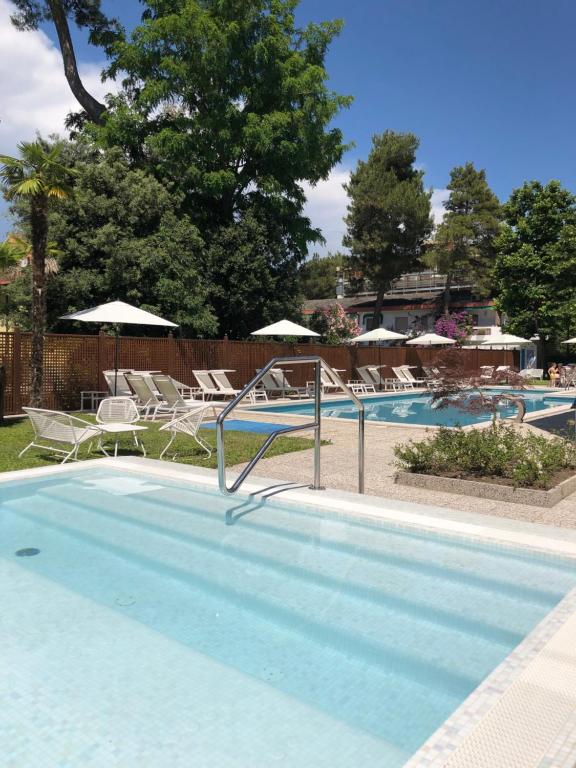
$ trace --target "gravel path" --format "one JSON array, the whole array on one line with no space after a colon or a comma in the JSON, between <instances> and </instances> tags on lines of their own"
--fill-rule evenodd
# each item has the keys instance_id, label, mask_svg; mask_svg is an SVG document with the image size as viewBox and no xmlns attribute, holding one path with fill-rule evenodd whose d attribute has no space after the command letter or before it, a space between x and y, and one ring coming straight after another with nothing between
<instances>
[{"instance_id":1,"label":"gravel path","mask_svg":"<svg viewBox=\"0 0 576 768\"><path fill-rule=\"evenodd\" d=\"M384 426L366 422L366 451L365 492L370 495L419 503L441 506L448 508L565 527L576 528L576 492L551 508L547 508L489 500L449 493L444 493L396 485L392 479L395 471L393 449L396 444L424 437L427 431L422 428ZM322 484L328 488L357 491L357 427L355 422L325 418L322 423L322 437L332 443L322 447ZM311 482L313 473L313 450L307 450L261 459L253 474L269 478L299 482ZM302 423L303 419L282 413L274 417L269 414L252 414L237 412L235 418L286 423ZM521 429L535 429L525 424Z\"/></svg>"}]
</instances>

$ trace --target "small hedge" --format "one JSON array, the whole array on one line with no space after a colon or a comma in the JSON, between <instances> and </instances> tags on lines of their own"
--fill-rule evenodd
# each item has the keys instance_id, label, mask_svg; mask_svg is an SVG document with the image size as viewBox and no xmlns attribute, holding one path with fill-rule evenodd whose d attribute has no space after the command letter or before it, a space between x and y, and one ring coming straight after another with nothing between
<instances>
[{"instance_id":1,"label":"small hedge","mask_svg":"<svg viewBox=\"0 0 576 768\"><path fill-rule=\"evenodd\" d=\"M497 424L489 428L469 430L442 428L422 441L414 441L395 447L396 463L399 469L414 473L473 479L484 478L503 478L515 486L541 488L548 488L554 485L554 476L565 470L576 469L576 445L566 440L556 437L551 439L534 434L522 434L509 425Z\"/></svg>"}]
</instances>

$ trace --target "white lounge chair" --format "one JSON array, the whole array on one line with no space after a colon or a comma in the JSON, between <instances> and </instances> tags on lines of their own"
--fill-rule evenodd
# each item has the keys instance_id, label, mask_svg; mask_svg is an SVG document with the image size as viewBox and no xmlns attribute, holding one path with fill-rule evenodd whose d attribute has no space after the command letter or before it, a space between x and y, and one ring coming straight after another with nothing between
<instances>
[{"instance_id":1,"label":"white lounge chair","mask_svg":"<svg viewBox=\"0 0 576 768\"><path fill-rule=\"evenodd\" d=\"M309 392L308 387L296 387L291 385L286 378L284 371L279 368L272 368L262 377L262 385L268 394L276 393L280 393L283 397L288 396L293 393L300 397L309 397Z\"/></svg>"},{"instance_id":2,"label":"white lounge chair","mask_svg":"<svg viewBox=\"0 0 576 768\"><path fill-rule=\"evenodd\" d=\"M412 382L416 386L421 386L426 385L426 379L422 378L416 378L411 371L410 366L406 365L400 366L404 373L406 380Z\"/></svg>"},{"instance_id":3,"label":"white lounge chair","mask_svg":"<svg viewBox=\"0 0 576 768\"><path fill-rule=\"evenodd\" d=\"M80 445L101 436L103 431L97 426L70 414L58 411L26 407L22 409L27 413L34 432L34 440L19 453L19 458L23 456L30 448L34 447L63 455L62 465L70 459L76 460ZM67 450L58 446L67 445Z\"/></svg>"},{"instance_id":4,"label":"white lounge chair","mask_svg":"<svg viewBox=\"0 0 576 768\"><path fill-rule=\"evenodd\" d=\"M233 387L228 378L225 371L219 370L211 370L209 373L217 387L220 395L225 396L231 396L233 397L240 393L240 390Z\"/></svg>"},{"instance_id":5,"label":"white lounge chair","mask_svg":"<svg viewBox=\"0 0 576 768\"><path fill-rule=\"evenodd\" d=\"M322 394L337 391L341 391L341 385L335 381L327 370L321 367L321 390ZM315 381L310 381L305 384L310 395L314 392L315 385Z\"/></svg>"},{"instance_id":6,"label":"white lounge chair","mask_svg":"<svg viewBox=\"0 0 576 768\"><path fill-rule=\"evenodd\" d=\"M492 381L495 369L495 366L480 366L480 380Z\"/></svg>"},{"instance_id":7,"label":"white lounge chair","mask_svg":"<svg viewBox=\"0 0 576 768\"><path fill-rule=\"evenodd\" d=\"M414 382L409 379L406 375L406 371L403 367L399 366L400 367L392 367L391 370L396 375L396 380L393 384L394 389L414 389Z\"/></svg>"},{"instance_id":8,"label":"white lounge chair","mask_svg":"<svg viewBox=\"0 0 576 768\"><path fill-rule=\"evenodd\" d=\"M109 390L112 396L125 396L132 397L132 392L125 376L126 373L132 373L131 369L119 369L117 373L113 370L107 370L103 371L103 375L106 381ZM116 392L115 389L115 381L116 383Z\"/></svg>"},{"instance_id":9,"label":"white lounge chair","mask_svg":"<svg viewBox=\"0 0 576 768\"><path fill-rule=\"evenodd\" d=\"M217 416L217 411L225 406L225 404L212 402L197 402L197 407L188 411L160 427L160 431L168 431L171 435L169 441L160 454L160 459L163 459L165 455L175 440L178 434L183 434L193 438L207 453L209 458L212 454L212 449L209 444L205 442L199 434L200 429L208 411L212 410L214 418ZM171 460L176 459L177 454L175 453Z\"/></svg>"},{"instance_id":10,"label":"white lounge chair","mask_svg":"<svg viewBox=\"0 0 576 768\"><path fill-rule=\"evenodd\" d=\"M202 401L193 399L184 399L179 392L171 378L166 375L157 375L152 377L155 385L163 398L163 402L160 409L173 417L179 414L185 413L197 408L202 404ZM210 401L216 405L218 401ZM219 404L223 405L223 401Z\"/></svg>"},{"instance_id":11,"label":"white lounge chair","mask_svg":"<svg viewBox=\"0 0 576 768\"><path fill-rule=\"evenodd\" d=\"M376 382L368 370L368 366L361 366L356 369L367 391L376 392ZM351 383L357 383L355 382L348 382Z\"/></svg>"},{"instance_id":12,"label":"white lounge chair","mask_svg":"<svg viewBox=\"0 0 576 768\"><path fill-rule=\"evenodd\" d=\"M543 369L531 368L520 370L519 375L527 379L542 379L544 373Z\"/></svg>"},{"instance_id":13,"label":"white lounge chair","mask_svg":"<svg viewBox=\"0 0 576 768\"><path fill-rule=\"evenodd\" d=\"M222 394L219 388L215 383L211 376L209 371L205 370L193 370L193 373L202 391L203 399L210 398Z\"/></svg>"},{"instance_id":14,"label":"white lounge chair","mask_svg":"<svg viewBox=\"0 0 576 768\"><path fill-rule=\"evenodd\" d=\"M142 414L144 419L153 419L162 412L170 414L170 410L165 403L150 387L143 376L134 374L126 374L126 378L131 388L136 396L136 404L138 411Z\"/></svg>"},{"instance_id":15,"label":"white lounge chair","mask_svg":"<svg viewBox=\"0 0 576 768\"><path fill-rule=\"evenodd\" d=\"M140 450L145 458L146 454L145 447L138 437L138 432L144 431L148 428L135 424L141 418L138 409L132 398L123 396L107 398L101 401L96 415L96 419L101 431L98 442L99 449L106 455L108 454L103 444L104 436L115 436L114 456L117 456L119 438L123 435L131 435L136 447Z\"/></svg>"}]
</instances>

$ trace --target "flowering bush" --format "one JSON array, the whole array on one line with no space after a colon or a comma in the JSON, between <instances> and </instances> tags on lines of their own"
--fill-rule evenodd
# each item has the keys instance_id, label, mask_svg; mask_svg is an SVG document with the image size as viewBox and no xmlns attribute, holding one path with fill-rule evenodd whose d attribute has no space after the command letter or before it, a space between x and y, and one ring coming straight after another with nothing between
<instances>
[{"instance_id":1,"label":"flowering bush","mask_svg":"<svg viewBox=\"0 0 576 768\"><path fill-rule=\"evenodd\" d=\"M462 344L472 331L472 322L470 316L464 312L459 313L452 313L447 316L442 316L437 319L435 325L435 330L437 334L456 340L457 344Z\"/></svg>"},{"instance_id":2,"label":"flowering bush","mask_svg":"<svg viewBox=\"0 0 576 768\"><path fill-rule=\"evenodd\" d=\"M356 320L348 316L340 303L336 303L332 306L314 314L311 325L313 329L320 333L323 337L323 342L327 344L337 345L360 334L361 329Z\"/></svg>"}]
</instances>

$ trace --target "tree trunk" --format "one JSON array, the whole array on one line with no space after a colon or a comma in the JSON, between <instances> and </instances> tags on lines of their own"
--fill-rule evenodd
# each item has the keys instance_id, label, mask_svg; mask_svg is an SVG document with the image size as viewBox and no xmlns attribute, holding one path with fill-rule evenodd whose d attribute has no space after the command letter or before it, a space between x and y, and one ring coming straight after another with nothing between
<instances>
[{"instance_id":1,"label":"tree trunk","mask_svg":"<svg viewBox=\"0 0 576 768\"><path fill-rule=\"evenodd\" d=\"M445 317L448 317L450 313L451 289L451 285L453 278L452 274L448 273L446 277L446 281L444 290L443 295L443 313Z\"/></svg>"},{"instance_id":2,"label":"tree trunk","mask_svg":"<svg viewBox=\"0 0 576 768\"><path fill-rule=\"evenodd\" d=\"M372 319L369 330L374 330L380 326L380 316L383 304L384 295L388 286L386 285L381 285L378 290Z\"/></svg>"},{"instance_id":3,"label":"tree trunk","mask_svg":"<svg viewBox=\"0 0 576 768\"><path fill-rule=\"evenodd\" d=\"M43 397L43 362L44 340L46 321L46 294L45 290L46 276L45 264L46 260L48 220L48 210L47 198L43 195L38 195L32 198L31 205L32 272L32 331L30 364L31 368L31 387L30 406L35 407L42 407Z\"/></svg>"},{"instance_id":4,"label":"tree trunk","mask_svg":"<svg viewBox=\"0 0 576 768\"><path fill-rule=\"evenodd\" d=\"M3 362L0 362L0 425L2 425L4 420L4 414L5 410L4 403L5 389L6 373L6 369Z\"/></svg>"},{"instance_id":5,"label":"tree trunk","mask_svg":"<svg viewBox=\"0 0 576 768\"><path fill-rule=\"evenodd\" d=\"M102 116L106 108L103 104L97 101L85 88L79 75L76 58L69 28L67 17L60 0L47 0L56 30L62 55L65 75L73 95L87 114L90 120L98 125L103 123Z\"/></svg>"}]
</instances>

